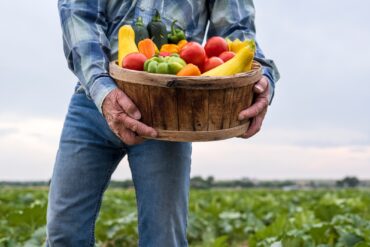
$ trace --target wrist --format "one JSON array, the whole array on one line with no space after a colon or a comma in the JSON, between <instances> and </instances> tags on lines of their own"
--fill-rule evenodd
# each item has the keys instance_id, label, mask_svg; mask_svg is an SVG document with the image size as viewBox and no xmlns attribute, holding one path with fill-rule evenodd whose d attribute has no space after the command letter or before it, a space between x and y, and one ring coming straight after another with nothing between
<instances>
[{"instance_id":1,"label":"wrist","mask_svg":"<svg viewBox=\"0 0 370 247\"><path fill-rule=\"evenodd\" d=\"M90 90L90 95L94 102L100 113L102 113L102 108L103 102L107 95L112 91L117 88L117 86L112 78L108 76L101 76L103 77L98 77L94 82Z\"/></svg>"}]
</instances>

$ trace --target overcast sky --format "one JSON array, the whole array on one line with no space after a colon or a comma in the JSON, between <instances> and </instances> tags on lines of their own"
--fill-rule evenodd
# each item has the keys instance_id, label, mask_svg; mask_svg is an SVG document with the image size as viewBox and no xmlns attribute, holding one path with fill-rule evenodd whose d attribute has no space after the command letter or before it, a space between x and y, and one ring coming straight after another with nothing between
<instances>
[{"instance_id":1,"label":"overcast sky","mask_svg":"<svg viewBox=\"0 0 370 247\"><path fill-rule=\"evenodd\" d=\"M361 0L296 1L292 0L278 1L256 0L257 20L257 38L267 56L274 59L280 70L282 77L277 85L275 97L260 134L248 140L235 139L209 143L197 143L193 145L192 175L213 176L220 179L246 177L262 179L309 178L340 178L347 175L355 175L361 178L370 178L370 108L369 104L370 82L370 18L368 14L370 2ZM48 179L51 175L63 121L76 80L73 74L68 70L62 49L60 25L55 1L40 0L36 1L1 1L0 29L2 33L0 43L0 180L29 180ZM115 180L131 177L126 158L114 174Z\"/></svg>"}]
</instances>

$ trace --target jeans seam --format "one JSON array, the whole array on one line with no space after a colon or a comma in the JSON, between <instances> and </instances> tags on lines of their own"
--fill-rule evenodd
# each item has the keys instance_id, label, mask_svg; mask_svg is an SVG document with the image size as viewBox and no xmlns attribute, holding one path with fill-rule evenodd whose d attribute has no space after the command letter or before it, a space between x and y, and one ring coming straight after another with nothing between
<instances>
[{"instance_id":1,"label":"jeans seam","mask_svg":"<svg viewBox=\"0 0 370 247\"><path fill-rule=\"evenodd\" d=\"M137 225L138 231L138 235L140 235L139 229L140 225L139 218L139 203L137 194L137 192L135 196L137 208L137 212L138 226ZM135 176L132 176L132 181L136 192L136 183L134 177ZM141 245L141 241L140 236L138 236L139 240L138 238L138 247L139 247L143 246Z\"/></svg>"},{"instance_id":2,"label":"jeans seam","mask_svg":"<svg viewBox=\"0 0 370 247\"><path fill-rule=\"evenodd\" d=\"M89 246L92 247L95 245L95 225L97 216L102 203L103 195L104 192L108 184L110 179L109 179L113 171L117 166L119 162L116 161L114 165L110 168L106 174L102 188L99 193L99 199L96 205L95 211L92 223L91 230L90 241ZM118 160L120 160L119 158Z\"/></svg>"}]
</instances>

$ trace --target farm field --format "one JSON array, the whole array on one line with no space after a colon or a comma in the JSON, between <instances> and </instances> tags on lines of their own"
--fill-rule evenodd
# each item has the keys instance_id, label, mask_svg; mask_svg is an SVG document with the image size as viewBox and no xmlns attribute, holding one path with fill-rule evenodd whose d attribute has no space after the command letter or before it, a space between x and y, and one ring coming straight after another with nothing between
<instances>
[{"instance_id":1,"label":"farm field","mask_svg":"<svg viewBox=\"0 0 370 247\"><path fill-rule=\"evenodd\" d=\"M325 247L363 247L370 246L370 190L366 189L287 191L280 190L254 189L239 190L235 189L221 190L191 190L190 211L188 226L188 234L189 246L196 247L259 246L263 247L267 246L308 247L314 246ZM26 188L0 187L0 247L41 247L45 240L45 215L47 203L47 188ZM137 218L134 190L110 189L106 192L97 225L96 234L97 246L101 247L122 246L137 246Z\"/></svg>"}]
</instances>

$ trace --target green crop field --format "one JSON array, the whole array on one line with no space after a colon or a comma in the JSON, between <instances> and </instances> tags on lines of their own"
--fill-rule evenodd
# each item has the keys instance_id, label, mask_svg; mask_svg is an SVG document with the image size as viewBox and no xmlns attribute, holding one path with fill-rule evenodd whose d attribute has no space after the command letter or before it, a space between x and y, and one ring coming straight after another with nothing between
<instances>
[{"instance_id":1,"label":"green crop field","mask_svg":"<svg viewBox=\"0 0 370 247\"><path fill-rule=\"evenodd\" d=\"M253 246L271 246L304 247L317 246L324 247L328 246L343 247L349 246L360 247L370 246L370 190L328 190L290 191L259 189L248 190L191 190L190 212L188 226L188 235L189 245L194 247ZM47 188L23 188L1 187L0 192L0 247L27 246L41 247L45 240L45 215L47 203ZM135 196L133 190L109 189L106 193L97 225L96 232L97 246L136 246L137 240L137 217Z\"/></svg>"}]
</instances>

